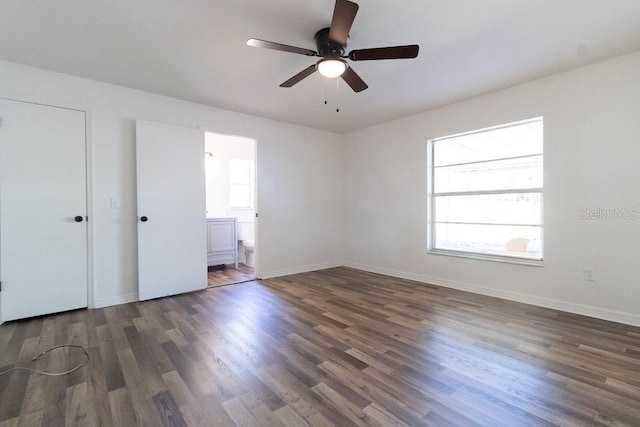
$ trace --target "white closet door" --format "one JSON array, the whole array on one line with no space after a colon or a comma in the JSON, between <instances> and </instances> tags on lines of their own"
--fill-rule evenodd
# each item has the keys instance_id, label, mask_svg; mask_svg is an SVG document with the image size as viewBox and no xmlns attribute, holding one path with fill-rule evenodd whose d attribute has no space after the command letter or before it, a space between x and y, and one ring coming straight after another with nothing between
<instances>
[{"instance_id":1,"label":"white closet door","mask_svg":"<svg viewBox=\"0 0 640 427\"><path fill-rule=\"evenodd\" d=\"M196 129L146 121L137 121L136 128L138 240L138 261L139 299L144 300L202 289L207 286L207 249L204 159L204 133Z\"/></svg>"},{"instance_id":2,"label":"white closet door","mask_svg":"<svg viewBox=\"0 0 640 427\"><path fill-rule=\"evenodd\" d=\"M81 111L0 99L0 279L2 283L2 320L6 321L79 308L87 306L87 251L85 135L85 113Z\"/></svg>"}]
</instances>

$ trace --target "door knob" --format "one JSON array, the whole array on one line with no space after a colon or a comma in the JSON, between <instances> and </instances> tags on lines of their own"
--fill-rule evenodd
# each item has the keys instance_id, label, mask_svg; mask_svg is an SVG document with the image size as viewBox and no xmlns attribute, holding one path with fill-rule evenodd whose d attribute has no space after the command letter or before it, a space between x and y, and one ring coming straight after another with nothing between
<instances>
[{"instance_id":1,"label":"door knob","mask_svg":"<svg viewBox=\"0 0 640 427\"><path fill-rule=\"evenodd\" d=\"M83 220L83 216L75 216L74 219L75 222L82 222Z\"/></svg>"},{"instance_id":2,"label":"door knob","mask_svg":"<svg viewBox=\"0 0 640 427\"><path fill-rule=\"evenodd\" d=\"M141 222L146 222L148 221L148 217L146 216L141 216L140 219Z\"/></svg>"}]
</instances>

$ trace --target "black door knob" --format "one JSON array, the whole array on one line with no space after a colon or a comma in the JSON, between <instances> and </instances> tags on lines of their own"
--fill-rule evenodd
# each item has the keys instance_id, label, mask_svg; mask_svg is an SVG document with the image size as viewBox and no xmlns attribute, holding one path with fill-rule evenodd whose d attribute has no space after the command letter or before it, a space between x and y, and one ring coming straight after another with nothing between
<instances>
[{"instance_id":1,"label":"black door knob","mask_svg":"<svg viewBox=\"0 0 640 427\"><path fill-rule=\"evenodd\" d=\"M75 216L74 219L75 222L82 222L83 220L83 216Z\"/></svg>"},{"instance_id":2,"label":"black door knob","mask_svg":"<svg viewBox=\"0 0 640 427\"><path fill-rule=\"evenodd\" d=\"M148 220L147 216L141 216L140 219L141 222L147 222Z\"/></svg>"}]
</instances>

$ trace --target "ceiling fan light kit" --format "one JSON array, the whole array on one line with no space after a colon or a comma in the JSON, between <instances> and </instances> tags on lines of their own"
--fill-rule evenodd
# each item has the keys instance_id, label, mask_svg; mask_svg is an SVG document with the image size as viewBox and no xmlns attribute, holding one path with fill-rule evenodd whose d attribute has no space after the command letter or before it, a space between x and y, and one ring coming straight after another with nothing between
<instances>
[{"instance_id":1,"label":"ceiling fan light kit","mask_svg":"<svg viewBox=\"0 0 640 427\"><path fill-rule=\"evenodd\" d=\"M317 71L326 78L334 78L341 77L351 88L355 92L361 92L369 87L345 60L346 59L353 61L393 59L408 59L418 57L419 45L411 45L364 49L357 49L345 54L350 30L359 8L358 4L348 0L336 0L332 19L331 26L317 31L314 37L317 51L258 39L248 39L247 46L265 48L310 56L317 56L322 58L315 65L311 65L281 84L280 87L291 87Z\"/></svg>"},{"instance_id":2,"label":"ceiling fan light kit","mask_svg":"<svg viewBox=\"0 0 640 427\"><path fill-rule=\"evenodd\" d=\"M348 66L346 62L342 59L338 58L324 58L316 64L317 69L320 74L327 78L336 78L342 75L346 70Z\"/></svg>"}]
</instances>

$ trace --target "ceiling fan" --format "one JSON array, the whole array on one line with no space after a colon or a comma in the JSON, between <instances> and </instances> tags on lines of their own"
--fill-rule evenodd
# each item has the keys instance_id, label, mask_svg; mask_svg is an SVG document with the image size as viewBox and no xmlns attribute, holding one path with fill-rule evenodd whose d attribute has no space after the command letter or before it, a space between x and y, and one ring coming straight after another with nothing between
<instances>
[{"instance_id":1,"label":"ceiling fan","mask_svg":"<svg viewBox=\"0 0 640 427\"><path fill-rule=\"evenodd\" d=\"M281 84L280 87L291 87L312 74L316 71L328 78L335 78L340 77L356 92L361 92L369 87L345 60L357 61L391 59L417 58L419 45L410 45L352 50L345 55L349 32L359 8L357 3L347 0L336 0L332 19L330 27L319 30L314 37L317 51L258 39L248 39L247 46L265 48L322 58L316 63L306 68Z\"/></svg>"}]
</instances>

